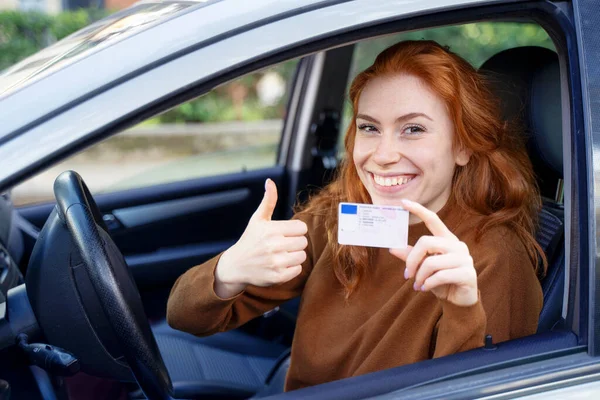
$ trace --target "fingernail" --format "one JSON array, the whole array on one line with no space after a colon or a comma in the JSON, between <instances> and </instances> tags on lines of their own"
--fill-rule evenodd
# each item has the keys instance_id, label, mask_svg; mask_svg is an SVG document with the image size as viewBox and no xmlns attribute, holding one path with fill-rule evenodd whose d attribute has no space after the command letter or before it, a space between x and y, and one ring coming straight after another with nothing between
<instances>
[{"instance_id":1,"label":"fingernail","mask_svg":"<svg viewBox=\"0 0 600 400\"><path fill-rule=\"evenodd\" d=\"M425 285L422 285L420 289L421 291L425 291Z\"/></svg>"},{"instance_id":2,"label":"fingernail","mask_svg":"<svg viewBox=\"0 0 600 400\"><path fill-rule=\"evenodd\" d=\"M407 205L411 205L415 203L410 200L406 199L402 199L401 202Z\"/></svg>"},{"instance_id":3,"label":"fingernail","mask_svg":"<svg viewBox=\"0 0 600 400\"><path fill-rule=\"evenodd\" d=\"M419 291L420 288L419 287L417 283L415 282L413 286L413 288L415 291Z\"/></svg>"},{"instance_id":4,"label":"fingernail","mask_svg":"<svg viewBox=\"0 0 600 400\"><path fill-rule=\"evenodd\" d=\"M408 273L407 269L405 269L404 274L404 278L407 279L408 279Z\"/></svg>"},{"instance_id":5,"label":"fingernail","mask_svg":"<svg viewBox=\"0 0 600 400\"><path fill-rule=\"evenodd\" d=\"M269 178L268 177L265 181L264 187L266 192L267 189L268 183L269 182Z\"/></svg>"}]
</instances>

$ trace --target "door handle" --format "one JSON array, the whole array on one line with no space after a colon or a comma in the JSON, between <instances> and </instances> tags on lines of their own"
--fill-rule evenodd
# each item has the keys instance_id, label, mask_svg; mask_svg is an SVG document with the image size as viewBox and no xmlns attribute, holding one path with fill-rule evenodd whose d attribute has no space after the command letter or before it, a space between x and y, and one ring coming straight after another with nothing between
<instances>
[{"instance_id":1,"label":"door handle","mask_svg":"<svg viewBox=\"0 0 600 400\"><path fill-rule=\"evenodd\" d=\"M123 224L120 221L115 215L111 213L108 213L103 215L103 220L110 232L111 231L115 231L119 230L123 228Z\"/></svg>"}]
</instances>

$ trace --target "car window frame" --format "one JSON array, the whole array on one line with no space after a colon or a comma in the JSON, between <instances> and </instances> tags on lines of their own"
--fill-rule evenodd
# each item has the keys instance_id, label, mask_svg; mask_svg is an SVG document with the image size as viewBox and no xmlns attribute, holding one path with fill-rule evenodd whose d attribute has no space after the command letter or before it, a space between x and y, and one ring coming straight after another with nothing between
<instances>
[{"instance_id":1,"label":"car window frame","mask_svg":"<svg viewBox=\"0 0 600 400\"><path fill-rule=\"evenodd\" d=\"M584 187L587 200L586 214L595 218L585 218L585 225L589 232L587 245L590 249L587 261L589 265L587 280L589 281L588 338L589 353L600 357L600 199L597 194L600 177L600 164L598 160L600 156L600 111L595 107L600 99L594 97L598 92L600 85L597 62L600 57L600 48L596 39L600 30L594 20L589 18L589 11L597 11L598 6L578 0L573 0L574 23L577 36L576 46L572 45L572 50L580 60L578 74L579 85L575 85L581 92L581 141L583 148L574 147L575 151L584 153L589 161L586 165L586 175L578 178L578 183L585 183Z\"/></svg>"}]
</instances>

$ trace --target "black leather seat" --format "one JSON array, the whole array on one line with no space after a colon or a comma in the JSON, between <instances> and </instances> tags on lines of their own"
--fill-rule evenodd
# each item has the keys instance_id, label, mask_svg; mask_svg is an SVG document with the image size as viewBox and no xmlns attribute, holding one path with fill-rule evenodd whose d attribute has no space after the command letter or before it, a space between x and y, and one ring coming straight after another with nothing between
<instances>
[{"instance_id":1,"label":"black leather seat","mask_svg":"<svg viewBox=\"0 0 600 400\"><path fill-rule=\"evenodd\" d=\"M563 171L562 120L559 63L557 54L549 49L531 46L506 50L495 55L483 64L480 70L492 80L497 95L501 98L505 119L518 118L528 134L528 150L543 198L543 207L539 216L538 242L544 250L548 260L548 269L541 281L544 298L544 303L540 316L538 332L549 331L562 321L562 311L565 269L564 244L564 212L560 190L562 186Z\"/></svg>"}]
</instances>

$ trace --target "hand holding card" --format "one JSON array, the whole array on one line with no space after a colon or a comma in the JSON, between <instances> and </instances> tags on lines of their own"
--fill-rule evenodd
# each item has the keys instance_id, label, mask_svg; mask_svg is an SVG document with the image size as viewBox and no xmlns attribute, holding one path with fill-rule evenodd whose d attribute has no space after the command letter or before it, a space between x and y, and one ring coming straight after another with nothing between
<instances>
[{"instance_id":1,"label":"hand holding card","mask_svg":"<svg viewBox=\"0 0 600 400\"><path fill-rule=\"evenodd\" d=\"M405 209L419 217L425 224L433 236L422 236L415 245L400 249L392 248L389 252L406 262L405 279L415 278L414 286L415 290L430 291L438 298L460 306L469 306L475 304L478 298L477 275L467 245L461 241L446 227L437 214L417 203L403 199L402 203Z\"/></svg>"}]
</instances>

